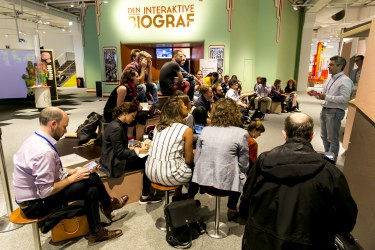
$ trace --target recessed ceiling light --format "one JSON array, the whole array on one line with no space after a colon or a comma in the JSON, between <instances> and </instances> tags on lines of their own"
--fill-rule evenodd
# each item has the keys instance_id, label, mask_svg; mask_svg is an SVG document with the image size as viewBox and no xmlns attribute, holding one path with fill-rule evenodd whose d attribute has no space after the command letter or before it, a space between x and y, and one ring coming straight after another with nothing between
<instances>
[{"instance_id":1,"label":"recessed ceiling light","mask_svg":"<svg viewBox=\"0 0 375 250\"><path fill-rule=\"evenodd\" d=\"M20 34L23 32L19 31L19 35Z\"/></svg>"},{"instance_id":2,"label":"recessed ceiling light","mask_svg":"<svg viewBox=\"0 0 375 250\"><path fill-rule=\"evenodd\" d=\"M71 6L69 7L72 7L73 9L74 5L73 3L69 5Z\"/></svg>"},{"instance_id":3,"label":"recessed ceiling light","mask_svg":"<svg viewBox=\"0 0 375 250\"><path fill-rule=\"evenodd\" d=\"M4 35L7 39L8 35L7 34Z\"/></svg>"},{"instance_id":4,"label":"recessed ceiling light","mask_svg":"<svg viewBox=\"0 0 375 250\"><path fill-rule=\"evenodd\" d=\"M109 2L107 1L103 1L104 4L107 4Z\"/></svg>"},{"instance_id":5,"label":"recessed ceiling light","mask_svg":"<svg viewBox=\"0 0 375 250\"><path fill-rule=\"evenodd\" d=\"M45 34L47 32L44 31L41 33Z\"/></svg>"},{"instance_id":6,"label":"recessed ceiling light","mask_svg":"<svg viewBox=\"0 0 375 250\"><path fill-rule=\"evenodd\" d=\"M72 23L74 22L70 21L68 22L69 26L72 26L74 24Z\"/></svg>"},{"instance_id":7,"label":"recessed ceiling light","mask_svg":"<svg viewBox=\"0 0 375 250\"><path fill-rule=\"evenodd\" d=\"M63 32L65 32L65 29L62 29Z\"/></svg>"}]
</instances>

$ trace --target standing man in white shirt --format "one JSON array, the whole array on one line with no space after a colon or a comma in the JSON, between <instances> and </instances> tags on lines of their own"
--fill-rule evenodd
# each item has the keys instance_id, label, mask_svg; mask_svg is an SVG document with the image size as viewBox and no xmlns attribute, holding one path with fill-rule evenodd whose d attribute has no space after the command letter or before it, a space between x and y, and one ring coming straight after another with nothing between
<instances>
[{"instance_id":1,"label":"standing man in white shirt","mask_svg":"<svg viewBox=\"0 0 375 250\"><path fill-rule=\"evenodd\" d=\"M335 156L334 161L336 162L339 151L339 133L341 126L341 121L345 115L345 111L348 106L348 102L350 99L353 87L353 83L351 79L344 74L343 71L346 65L346 61L344 57L338 56L330 57L330 61L328 69L331 76L324 84L322 93L317 93L317 98L324 100L322 110L320 115L321 131L321 136L324 146L326 152L332 152Z\"/></svg>"}]
</instances>

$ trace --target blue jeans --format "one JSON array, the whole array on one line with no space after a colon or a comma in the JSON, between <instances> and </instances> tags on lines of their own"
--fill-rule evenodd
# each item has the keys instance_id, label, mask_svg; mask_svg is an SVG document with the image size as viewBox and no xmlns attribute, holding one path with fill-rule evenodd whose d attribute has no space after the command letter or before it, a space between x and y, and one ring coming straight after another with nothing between
<instances>
[{"instance_id":1,"label":"blue jeans","mask_svg":"<svg viewBox=\"0 0 375 250\"><path fill-rule=\"evenodd\" d=\"M345 115L345 111L341 109L329 109L323 108L320 115L321 131L321 136L324 146L325 152L330 152L335 154L335 162L336 162L339 150L339 134L341 126L341 121Z\"/></svg>"},{"instance_id":2,"label":"blue jeans","mask_svg":"<svg viewBox=\"0 0 375 250\"><path fill-rule=\"evenodd\" d=\"M147 102L146 95L146 93L150 93L151 94L153 98L153 102L152 105L153 107L157 107L159 105L159 101L157 91L157 87L155 83L150 83L146 84L138 84L137 87L137 100L141 102Z\"/></svg>"}]
</instances>

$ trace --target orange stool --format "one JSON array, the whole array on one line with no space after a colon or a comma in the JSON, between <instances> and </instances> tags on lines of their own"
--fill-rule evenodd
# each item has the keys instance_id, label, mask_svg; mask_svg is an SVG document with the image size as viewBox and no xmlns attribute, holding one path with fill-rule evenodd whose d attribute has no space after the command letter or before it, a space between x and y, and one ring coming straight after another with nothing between
<instances>
[{"instance_id":1,"label":"orange stool","mask_svg":"<svg viewBox=\"0 0 375 250\"><path fill-rule=\"evenodd\" d=\"M18 208L11 213L8 220L15 224L24 224L22 225L28 224L32 224L32 228L34 241L34 248L38 250L40 250L42 249L40 240L39 229L37 223L38 222L43 220L48 217L48 215L38 218L34 219L30 219L26 218L26 217L20 208Z\"/></svg>"},{"instance_id":2,"label":"orange stool","mask_svg":"<svg viewBox=\"0 0 375 250\"><path fill-rule=\"evenodd\" d=\"M166 192L165 193L165 197L164 206L168 204L169 204L169 191L177 190L176 189L180 186L166 186L159 184L155 183L151 183L151 185L154 189L162 191ZM159 217L156 221L155 226L160 230L165 231L167 230L165 216L161 217Z\"/></svg>"}]
</instances>

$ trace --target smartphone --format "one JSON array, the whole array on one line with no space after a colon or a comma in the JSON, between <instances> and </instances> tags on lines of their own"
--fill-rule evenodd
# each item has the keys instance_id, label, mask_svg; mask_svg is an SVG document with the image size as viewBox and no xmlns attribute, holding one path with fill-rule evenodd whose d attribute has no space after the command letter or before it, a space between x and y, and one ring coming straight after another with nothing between
<instances>
[{"instance_id":1,"label":"smartphone","mask_svg":"<svg viewBox=\"0 0 375 250\"><path fill-rule=\"evenodd\" d=\"M92 162L88 165L87 164L87 168L91 170L97 166L98 166L98 163L94 161Z\"/></svg>"}]
</instances>

